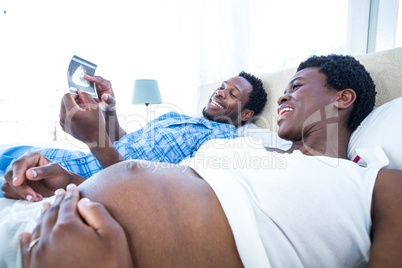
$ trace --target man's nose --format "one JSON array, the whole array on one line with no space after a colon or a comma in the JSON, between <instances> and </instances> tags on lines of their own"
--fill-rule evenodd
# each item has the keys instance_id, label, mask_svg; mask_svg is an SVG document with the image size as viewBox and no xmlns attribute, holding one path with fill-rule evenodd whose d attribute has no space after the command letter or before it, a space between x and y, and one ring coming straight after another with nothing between
<instances>
[{"instance_id":1,"label":"man's nose","mask_svg":"<svg viewBox=\"0 0 402 268\"><path fill-rule=\"evenodd\" d=\"M226 96L225 89L219 89L216 93L217 96L220 97L225 98Z\"/></svg>"}]
</instances>

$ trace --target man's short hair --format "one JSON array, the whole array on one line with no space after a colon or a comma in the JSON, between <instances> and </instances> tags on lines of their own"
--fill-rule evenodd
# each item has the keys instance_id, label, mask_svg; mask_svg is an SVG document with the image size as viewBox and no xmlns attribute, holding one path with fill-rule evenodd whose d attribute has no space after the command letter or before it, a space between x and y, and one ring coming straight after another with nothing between
<instances>
[{"instance_id":1,"label":"man's short hair","mask_svg":"<svg viewBox=\"0 0 402 268\"><path fill-rule=\"evenodd\" d=\"M347 126L350 131L354 131L360 124L363 120L372 110L374 106L376 93L375 89L375 85L370 75L362 64L352 56L340 55L331 54L327 56L312 56L300 64L297 70L297 72L306 68L314 67L318 68L320 72L326 76L327 87L338 90L338 91L349 88L354 90L356 94L356 99L347 123Z\"/></svg>"},{"instance_id":2,"label":"man's short hair","mask_svg":"<svg viewBox=\"0 0 402 268\"><path fill-rule=\"evenodd\" d=\"M244 109L249 109L255 112L253 116L259 115L262 111L266 104L267 100L267 94L263 86L263 84L262 80L252 74L241 71L238 76L241 77L245 78L252 86L252 90L249 97L249 101L245 104ZM242 122L243 124L246 122Z\"/></svg>"}]
</instances>

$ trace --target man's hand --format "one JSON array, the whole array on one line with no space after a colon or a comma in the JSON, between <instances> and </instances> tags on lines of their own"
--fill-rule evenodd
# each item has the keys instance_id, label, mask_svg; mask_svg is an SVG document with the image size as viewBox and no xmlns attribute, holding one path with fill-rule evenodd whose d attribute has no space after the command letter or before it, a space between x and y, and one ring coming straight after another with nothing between
<instances>
[{"instance_id":1,"label":"man's hand","mask_svg":"<svg viewBox=\"0 0 402 268\"><path fill-rule=\"evenodd\" d=\"M96 87L97 93L100 99L95 99L99 104L100 108L104 111L104 115L106 124L106 130L112 143L118 140L126 134L125 130L120 126L118 120L116 110L116 103L114 93L112 87L111 82L99 76L89 76L87 75L83 77L88 81L94 82Z\"/></svg>"},{"instance_id":2,"label":"man's hand","mask_svg":"<svg viewBox=\"0 0 402 268\"><path fill-rule=\"evenodd\" d=\"M35 229L32 234L24 233L20 235L20 239L23 267L112 267L132 267L132 261L126 237L122 228L112 217L102 204L93 202L86 198L79 200L79 193L76 185L69 185L67 192L59 189L56 193L56 199L53 205L43 213L39 224ZM29 243L39 238L37 243Z\"/></svg>"},{"instance_id":3,"label":"man's hand","mask_svg":"<svg viewBox=\"0 0 402 268\"><path fill-rule=\"evenodd\" d=\"M63 130L86 144L97 159L103 168L105 168L118 162L124 160L124 159L114 147L106 129L106 123L98 104L96 103L88 93L78 90L78 95L70 94L71 93L65 94L62 100L62 105L60 115L60 124Z\"/></svg>"},{"instance_id":4,"label":"man's hand","mask_svg":"<svg viewBox=\"0 0 402 268\"><path fill-rule=\"evenodd\" d=\"M62 100L60 115L60 124L63 130L79 140L87 144L89 148L93 147L104 146L105 138L107 141L106 124L103 115L98 104L88 93L78 90L78 95L69 93L65 94Z\"/></svg>"},{"instance_id":5,"label":"man's hand","mask_svg":"<svg viewBox=\"0 0 402 268\"><path fill-rule=\"evenodd\" d=\"M34 152L22 156L13 162L12 166L5 174L5 180L1 188L3 192L4 197L16 199L25 199L28 201L40 201L44 197L52 196L56 189L67 187L66 186L71 183L80 184L85 179L76 174L69 172L59 165L51 161L38 153Z\"/></svg>"},{"instance_id":6,"label":"man's hand","mask_svg":"<svg viewBox=\"0 0 402 268\"><path fill-rule=\"evenodd\" d=\"M85 75L84 79L90 82L94 82L97 92L99 99L94 99L99 103L102 110L107 111L114 111L115 109L116 101L115 103L114 91L113 93L111 82L99 76L93 76Z\"/></svg>"}]
</instances>

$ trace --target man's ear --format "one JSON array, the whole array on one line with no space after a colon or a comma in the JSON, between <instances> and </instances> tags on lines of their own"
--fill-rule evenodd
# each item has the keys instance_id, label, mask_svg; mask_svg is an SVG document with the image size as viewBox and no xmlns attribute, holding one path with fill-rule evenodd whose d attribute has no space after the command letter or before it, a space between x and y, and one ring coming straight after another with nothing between
<instances>
[{"instance_id":1,"label":"man's ear","mask_svg":"<svg viewBox=\"0 0 402 268\"><path fill-rule=\"evenodd\" d=\"M335 102L335 106L339 109L344 109L348 108L352 106L356 99L356 94L354 90L349 88L337 92L337 101Z\"/></svg>"},{"instance_id":2,"label":"man's ear","mask_svg":"<svg viewBox=\"0 0 402 268\"><path fill-rule=\"evenodd\" d=\"M253 111L249 109L244 109L241 113L241 121L247 121L254 115L254 111Z\"/></svg>"}]
</instances>

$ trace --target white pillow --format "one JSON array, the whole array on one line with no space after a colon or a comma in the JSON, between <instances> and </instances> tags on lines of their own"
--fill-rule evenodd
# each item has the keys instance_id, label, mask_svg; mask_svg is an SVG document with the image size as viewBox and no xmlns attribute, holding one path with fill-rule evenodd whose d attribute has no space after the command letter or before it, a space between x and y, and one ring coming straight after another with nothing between
<instances>
[{"instance_id":1,"label":"white pillow","mask_svg":"<svg viewBox=\"0 0 402 268\"><path fill-rule=\"evenodd\" d=\"M384 168L393 169L402 169L402 142L398 140L402 137L402 97L399 97L374 109L365 119L357 129L352 133L349 144L348 153L348 158L354 160L357 155L356 153L356 149L362 147L373 147L377 145L381 146L389 159L390 163ZM365 166L366 164L363 159L360 158L359 165Z\"/></svg>"},{"instance_id":2,"label":"white pillow","mask_svg":"<svg viewBox=\"0 0 402 268\"><path fill-rule=\"evenodd\" d=\"M248 137L252 140L257 143L261 143L264 147L268 147L277 148L285 151L289 149L292 144L292 142L279 138L277 132L272 131L268 129L258 127L258 126L252 123L249 123L236 129L237 134L242 137Z\"/></svg>"}]
</instances>

